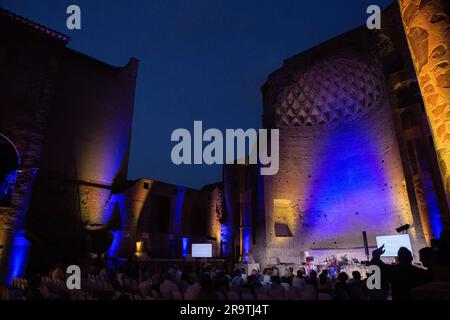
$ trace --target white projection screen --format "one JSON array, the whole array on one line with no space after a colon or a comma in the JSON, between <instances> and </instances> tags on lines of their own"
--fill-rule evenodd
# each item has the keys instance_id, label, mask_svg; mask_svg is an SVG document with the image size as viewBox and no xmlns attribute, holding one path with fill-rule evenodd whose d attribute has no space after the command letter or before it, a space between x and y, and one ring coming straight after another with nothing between
<instances>
[{"instance_id":1,"label":"white projection screen","mask_svg":"<svg viewBox=\"0 0 450 320\"><path fill-rule=\"evenodd\" d=\"M211 258L212 256L212 244L192 244L192 257L195 258Z\"/></svg>"},{"instance_id":2,"label":"white projection screen","mask_svg":"<svg viewBox=\"0 0 450 320\"><path fill-rule=\"evenodd\" d=\"M376 237L377 246L379 249L384 243L385 253L381 257L396 257L398 251L400 247L405 247L413 252L411 243L410 238L408 234L403 234L399 235L379 236Z\"/></svg>"}]
</instances>

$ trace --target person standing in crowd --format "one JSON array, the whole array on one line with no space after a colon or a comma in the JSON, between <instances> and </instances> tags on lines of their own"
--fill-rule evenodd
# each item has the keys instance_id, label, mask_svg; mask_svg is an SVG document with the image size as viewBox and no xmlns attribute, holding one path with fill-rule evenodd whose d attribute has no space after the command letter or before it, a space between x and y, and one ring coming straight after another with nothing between
<instances>
[{"instance_id":1,"label":"person standing in crowd","mask_svg":"<svg viewBox=\"0 0 450 320\"><path fill-rule=\"evenodd\" d=\"M338 281L335 286L334 291L336 301L337 300L350 300L351 294L351 287L349 283L348 282L348 277L347 273L343 272L340 272L338 276Z\"/></svg>"},{"instance_id":2,"label":"person standing in crowd","mask_svg":"<svg viewBox=\"0 0 450 320\"><path fill-rule=\"evenodd\" d=\"M426 268L426 273L429 281L433 281L433 267L434 263L433 250L431 247L425 247L419 250L419 259L422 264L422 266Z\"/></svg>"},{"instance_id":3,"label":"person standing in crowd","mask_svg":"<svg viewBox=\"0 0 450 320\"><path fill-rule=\"evenodd\" d=\"M302 268L297 271L297 275L293 278L292 282L292 286L297 288L301 290L303 289L306 283L304 273L304 268Z\"/></svg>"},{"instance_id":4,"label":"person standing in crowd","mask_svg":"<svg viewBox=\"0 0 450 320\"><path fill-rule=\"evenodd\" d=\"M420 268L416 267L412 265L413 258L410 250L402 246L398 251L397 258L398 256L398 264L392 268L391 284L392 294L392 300L409 300L411 297L411 290L414 288L424 284L428 282L429 278L427 272Z\"/></svg>"},{"instance_id":5,"label":"person standing in crowd","mask_svg":"<svg viewBox=\"0 0 450 320\"><path fill-rule=\"evenodd\" d=\"M235 288L241 288L245 283L244 279L243 279L241 270L239 269L237 269L234 274L234 276L231 281L231 286Z\"/></svg>"},{"instance_id":6,"label":"person standing in crowd","mask_svg":"<svg viewBox=\"0 0 450 320\"><path fill-rule=\"evenodd\" d=\"M320 275L319 274L318 287L318 291L324 293L332 294L333 288L333 286L330 279L329 278L328 269L323 269Z\"/></svg>"},{"instance_id":7,"label":"person standing in crowd","mask_svg":"<svg viewBox=\"0 0 450 320\"><path fill-rule=\"evenodd\" d=\"M375 265L380 268L381 276L381 289L374 289L370 291L370 300L387 300L388 298L390 286L390 274L391 266L387 265L382 261L381 256L385 252L384 245L379 248L375 249L372 253L372 258L369 265ZM367 274L368 278L371 274Z\"/></svg>"},{"instance_id":8,"label":"person standing in crowd","mask_svg":"<svg viewBox=\"0 0 450 320\"><path fill-rule=\"evenodd\" d=\"M309 284L315 286L317 288L318 285L317 274L313 269L309 274L309 275L306 281L306 284Z\"/></svg>"},{"instance_id":9,"label":"person standing in crowd","mask_svg":"<svg viewBox=\"0 0 450 320\"><path fill-rule=\"evenodd\" d=\"M352 279L348 281L351 287L351 299L354 300L367 300L368 298L368 290L365 281L361 280L361 275L359 271L353 271L352 274Z\"/></svg>"}]
</instances>

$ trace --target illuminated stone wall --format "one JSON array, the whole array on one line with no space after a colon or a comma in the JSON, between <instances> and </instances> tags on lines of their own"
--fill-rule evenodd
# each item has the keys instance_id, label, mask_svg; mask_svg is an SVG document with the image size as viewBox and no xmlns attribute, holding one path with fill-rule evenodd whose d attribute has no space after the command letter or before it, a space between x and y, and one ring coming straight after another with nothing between
<instances>
[{"instance_id":1,"label":"illuminated stone wall","mask_svg":"<svg viewBox=\"0 0 450 320\"><path fill-rule=\"evenodd\" d=\"M450 69L449 65L450 53L449 47L450 43L450 3L445 0L399 0L405 30L424 101L426 111L432 132L437 153L443 181L447 196L447 205L450 205ZM441 230L438 228L432 231L438 234ZM448 227L448 217L446 221Z\"/></svg>"},{"instance_id":2,"label":"illuminated stone wall","mask_svg":"<svg viewBox=\"0 0 450 320\"><path fill-rule=\"evenodd\" d=\"M413 219L407 193L405 179L393 122L392 110L387 95L383 69L373 56L360 49L335 49L330 52L319 47L285 62L284 67L271 75L263 90L265 97L264 121L266 127L280 128L280 169L277 175L264 177L264 190L266 233L266 241L256 249L263 262L271 264L282 262L301 263L307 250L333 251L347 249L349 253L359 251L358 258L364 251L363 246L362 231L368 231L369 246L375 246L375 236L394 234L396 228L407 223L411 225L410 233L415 251L424 245L421 222Z\"/></svg>"},{"instance_id":3,"label":"illuminated stone wall","mask_svg":"<svg viewBox=\"0 0 450 320\"><path fill-rule=\"evenodd\" d=\"M58 261L79 264L86 256L86 225L104 225L107 221L107 205L114 190L126 183L135 87L138 64L137 59L132 59L124 67L115 67L67 48L68 37L0 8L0 88L0 133L6 136L18 150L21 162L19 173L11 201L11 207L0 211L1 244L6 248L1 251L1 274L12 274L13 269L18 270L15 275L23 275L27 255L23 248L13 249L27 242L25 237L31 241L30 265L38 266L33 271L45 273Z\"/></svg>"},{"instance_id":4,"label":"illuminated stone wall","mask_svg":"<svg viewBox=\"0 0 450 320\"><path fill-rule=\"evenodd\" d=\"M85 245L87 237L85 229L91 226L105 226L108 222L107 206L115 189L126 183L135 87L138 64L137 59L131 59L128 64L122 67L115 67L65 47L57 76L58 86L52 101L40 162L40 171L36 178L30 203L30 209L25 221L27 232L35 237L30 263L38 266L38 271L50 268L57 259L69 263L74 261L78 263L87 255ZM39 257L45 254L49 254L45 266Z\"/></svg>"},{"instance_id":5,"label":"illuminated stone wall","mask_svg":"<svg viewBox=\"0 0 450 320\"><path fill-rule=\"evenodd\" d=\"M140 243L141 251L153 258L180 258L190 254L191 243L213 243L213 255L216 257L220 255L221 225L217 208L219 185L211 185L198 190L146 179L140 179L129 183L127 187L119 193L114 193L108 202L105 216L107 221L120 220L118 227L114 229L114 239L108 254L112 256L128 257L136 252L137 243Z\"/></svg>"},{"instance_id":6,"label":"illuminated stone wall","mask_svg":"<svg viewBox=\"0 0 450 320\"><path fill-rule=\"evenodd\" d=\"M33 28L33 23L0 9L0 133L7 137L18 151L20 162L20 168L9 208L0 208L0 246L4 247L0 249L0 282L8 282L13 277L21 275L25 270L28 246L23 233L23 222L29 206L29 200L31 195L33 182L38 171L46 127L48 122L48 114L57 85L57 74L61 58L67 38L57 32L43 28L39 31Z\"/></svg>"}]
</instances>

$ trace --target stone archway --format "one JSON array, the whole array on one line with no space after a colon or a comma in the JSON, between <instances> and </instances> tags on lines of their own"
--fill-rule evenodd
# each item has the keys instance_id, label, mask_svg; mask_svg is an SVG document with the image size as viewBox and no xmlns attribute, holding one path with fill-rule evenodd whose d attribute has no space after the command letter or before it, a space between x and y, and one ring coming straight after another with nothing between
<instances>
[{"instance_id":1,"label":"stone archway","mask_svg":"<svg viewBox=\"0 0 450 320\"><path fill-rule=\"evenodd\" d=\"M16 181L17 174L20 164L20 158L17 150L12 142L4 135L0 134L0 207L8 207L10 204L12 192Z\"/></svg>"}]
</instances>

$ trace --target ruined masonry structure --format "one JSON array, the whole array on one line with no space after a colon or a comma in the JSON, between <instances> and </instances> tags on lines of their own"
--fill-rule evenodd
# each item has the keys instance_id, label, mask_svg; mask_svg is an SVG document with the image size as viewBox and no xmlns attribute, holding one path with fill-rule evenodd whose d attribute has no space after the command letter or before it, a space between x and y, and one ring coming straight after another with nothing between
<instances>
[{"instance_id":1,"label":"ruined masonry structure","mask_svg":"<svg viewBox=\"0 0 450 320\"><path fill-rule=\"evenodd\" d=\"M429 123L432 130L442 176L447 196L447 202L450 203L450 68L449 64L450 58L450 2L443 0L399 0L402 17L405 30L419 82Z\"/></svg>"},{"instance_id":2,"label":"ruined masonry structure","mask_svg":"<svg viewBox=\"0 0 450 320\"><path fill-rule=\"evenodd\" d=\"M10 284L11 278L33 273L45 274L58 262L86 266L90 254L105 253L112 258L125 258L135 254L142 259L190 259L191 243L212 243L214 257L230 262L257 262L262 266L301 264L310 255L320 264L329 255L365 260L362 231L367 231L369 247L375 248L375 236L396 234L395 229L408 223L414 254L450 226L449 201L450 177L450 29L449 2L444 0L398 0L382 12L382 30L370 30L362 26L285 60L281 67L270 74L263 88L262 128L280 130L280 170L276 176L261 176L258 165L232 164L223 166L223 181L195 189L144 178L129 182L127 175L138 61L132 58L123 66L112 66L69 48L67 36L0 8L0 282Z\"/></svg>"}]
</instances>

